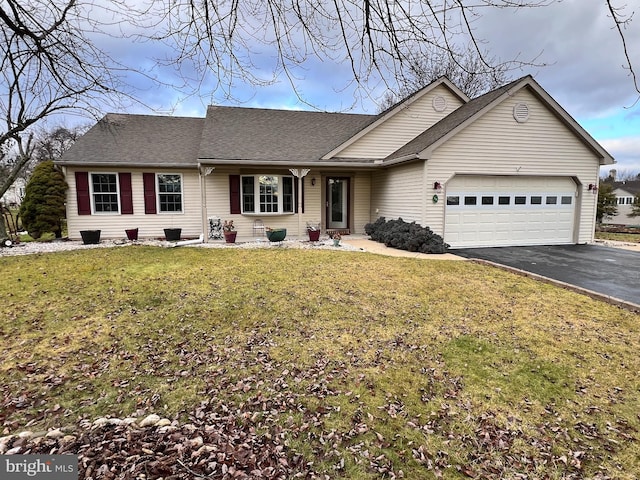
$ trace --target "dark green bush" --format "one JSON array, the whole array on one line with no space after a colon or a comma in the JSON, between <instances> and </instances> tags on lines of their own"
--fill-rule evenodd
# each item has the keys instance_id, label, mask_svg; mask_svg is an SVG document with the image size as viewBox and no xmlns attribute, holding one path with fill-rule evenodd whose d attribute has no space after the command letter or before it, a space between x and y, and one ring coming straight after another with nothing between
<instances>
[{"instance_id":1,"label":"dark green bush","mask_svg":"<svg viewBox=\"0 0 640 480\"><path fill-rule=\"evenodd\" d=\"M24 227L32 238L39 239L43 233L51 232L59 239L62 235L62 221L65 214L65 205L67 185L63 175L59 169L55 167L52 161L46 161L38 164L34 170L26 186L24 199L19 212Z\"/></svg>"},{"instance_id":2,"label":"dark green bush","mask_svg":"<svg viewBox=\"0 0 640 480\"><path fill-rule=\"evenodd\" d=\"M444 242L441 236L437 235L428 227L423 227L415 222L407 223L400 218L396 220L392 220L386 221L384 217L380 217L374 222L365 225L365 232L370 236L372 240L382 243L389 247L414 252L444 254L450 246Z\"/></svg>"}]
</instances>

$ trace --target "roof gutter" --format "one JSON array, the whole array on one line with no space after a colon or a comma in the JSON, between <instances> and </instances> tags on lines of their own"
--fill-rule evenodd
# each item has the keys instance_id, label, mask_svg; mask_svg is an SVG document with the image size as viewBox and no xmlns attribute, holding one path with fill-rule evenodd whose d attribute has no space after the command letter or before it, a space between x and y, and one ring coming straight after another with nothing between
<instances>
[{"instance_id":1,"label":"roof gutter","mask_svg":"<svg viewBox=\"0 0 640 480\"><path fill-rule=\"evenodd\" d=\"M422 152L417 152L415 153L407 154L399 157L383 161L381 165L385 167L399 164L417 160L428 160L429 156L422 155Z\"/></svg>"},{"instance_id":2,"label":"roof gutter","mask_svg":"<svg viewBox=\"0 0 640 480\"><path fill-rule=\"evenodd\" d=\"M259 160L245 161L247 160L225 159L199 159L199 165L202 166L229 165L246 167L249 166L290 167L310 167L314 168L323 167L355 167L374 168L380 165L372 161L362 162L338 161L297 161Z\"/></svg>"},{"instance_id":3,"label":"roof gutter","mask_svg":"<svg viewBox=\"0 0 640 480\"><path fill-rule=\"evenodd\" d=\"M96 162L62 161L54 161L55 165L70 167L76 166L79 167L90 167L94 168L101 167L116 167L140 169L151 168L177 168L198 169L198 163L155 163L133 164L129 162Z\"/></svg>"}]
</instances>

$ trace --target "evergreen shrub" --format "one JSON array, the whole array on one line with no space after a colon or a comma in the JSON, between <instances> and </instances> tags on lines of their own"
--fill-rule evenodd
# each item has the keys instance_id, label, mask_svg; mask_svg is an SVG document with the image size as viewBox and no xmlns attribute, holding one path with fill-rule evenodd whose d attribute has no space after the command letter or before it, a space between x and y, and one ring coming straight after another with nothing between
<instances>
[{"instance_id":1,"label":"evergreen shrub","mask_svg":"<svg viewBox=\"0 0 640 480\"><path fill-rule=\"evenodd\" d=\"M396 220L392 220L386 221L384 217L379 217L376 221L365 225L365 232L369 235L371 239L390 247L413 252L442 254L448 250L449 245L444 242L442 237L436 234L428 227L423 227L415 222L407 223L400 218Z\"/></svg>"},{"instance_id":2,"label":"evergreen shrub","mask_svg":"<svg viewBox=\"0 0 640 480\"><path fill-rule=\"evenodd\" d=\"M51 232L59 239L62 235L62 221L65 215L65 207L67 184L61 171L55 167L52 161L45 161L38 164L34 170L25 189L25 196L20 209L20 215L24 227L32 238L39 239L44 233Z\"/></svg>"}]
</instances>

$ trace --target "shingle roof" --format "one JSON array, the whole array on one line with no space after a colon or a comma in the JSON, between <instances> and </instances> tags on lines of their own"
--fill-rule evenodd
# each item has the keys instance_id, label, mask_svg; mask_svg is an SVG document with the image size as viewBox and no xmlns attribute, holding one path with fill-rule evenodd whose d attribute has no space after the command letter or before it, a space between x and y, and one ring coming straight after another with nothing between
<instances>
[{"instance_id":1,"label":"shingle roof","mask_svg":"<svg viewBox=\"0 0 640 480\"><path fill-rule=\"evenodd\" d=\"M119 114L108 114L75 143L57 163L64 164L131 166L149 167L154 166L195 167L199 164L231 163L245 165L265 163L295 164L324 163L322 157L334 155L337 148L378 120L381 115L371 115L209 106L206 118L196 118ZM469 101L384 159L362 159L328 158L327 162L365 166L376 164L387 165L417 158L419 154L455 132L467 122L477 119L483 110L496 104L500 98L515 87L529 85L583 141L604 159L604 163L613 163L613 159L530 77L526 76Z\"/></svg>"},{"instance_id":2,"label":"shingle roof","mask_svg":"<svg viewBox=\"0 0 640 480\"><path fill-rule=\"evenodd\" d=\"M422 152L493 102L515 85L528 77L523 77L471 100L460 107L406 144L402 147L388 156L385 160L391 160L404 157Z\"/></svg>"},{"instance_id":3,"label":"shingle roof","mask_svg":"<svg viewBox=\"0 0 640 480\"><path fill-rule=\"evenodd\" d=\"M110 113L106 115L73 145L57 164L109 165L148 166L197 166L197 154L204 122L204 118L194 118Z\"/></svg>"},{"instance_id":4,"label":"shingle roof","mask_svg":"<svg viewBox=\"0 0 640 480\"><path fill-rule=\"evenodd\" d=\"M626 191L632 194L636 195L640 194L640 180L632 180L628 181L619 181L613 182L613 189L621 189Z\"/></svg>"},{"instance_id":5,"label":"shingle roof","mask_svg":"<svg viewBox=\"0 0 640 480\"><path fill-rule=\"evenodd\" d=\"M198 158L204 161L208 159L250 161L299 161L303 162L318 161L324 154L354 135L377 117L370 115L263 109L209 106L203 131Z\"/></svg>"}]
</instances>

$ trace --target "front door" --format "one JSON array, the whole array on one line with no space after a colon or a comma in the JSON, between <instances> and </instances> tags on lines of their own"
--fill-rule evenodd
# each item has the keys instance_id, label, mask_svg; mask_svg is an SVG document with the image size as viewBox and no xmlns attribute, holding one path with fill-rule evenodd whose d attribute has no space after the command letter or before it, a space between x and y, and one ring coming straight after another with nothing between
<instances>
[{"instance_id":1,"label":"front door","mask_svg":"<svg viewBox=\"0 0 640 480\"><path fill-rule=\"evenodd\" d=\"M348 229L348 224L349 187L349 178L339 177L329 177L327 180L327 229Z\"/></svg>"}]
</instances>

